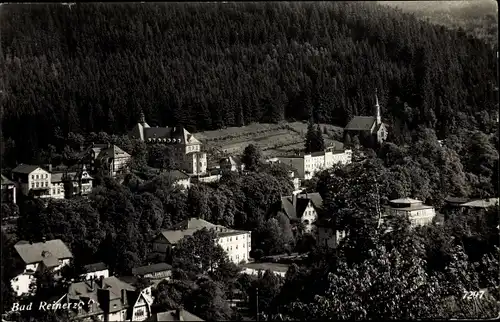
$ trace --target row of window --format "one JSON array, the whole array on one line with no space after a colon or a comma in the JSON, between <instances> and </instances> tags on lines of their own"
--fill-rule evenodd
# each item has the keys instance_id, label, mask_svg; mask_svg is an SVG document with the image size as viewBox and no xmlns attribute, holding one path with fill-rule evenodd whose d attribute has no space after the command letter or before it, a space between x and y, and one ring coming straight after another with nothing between
<instances>
[{"instance_id":1,"label":"row of window","mask_svg":"<svg viewBox=\"0 0 500 322\"><path fill-rule=\"evenodd\" d=\"M31 175L31 179L46 179L48 178L48 174L44 174L38 175L39 174L35 175Z\"/></svg>"},{"instance_id":2,"label":"row of window","mask_svg":"<svg viewBox=\"0 0 500 322\"><path fill-rule=\"evenodd\" d=\"M48 187L48 182L32 182L31 184L31 188L35 188L36 186L36 188L41 187Z\"/></svg>"},{"instance_id":3,"label":"row of window","mask_svg":"<svg viewBox=\"0 0 500 322\"><path fill-rule=\"evenodd\" d=\"M230 251L231 249L231 252L233 248L234 247L230 246L225 248L227 249L225 250ZM244 242L243 244L243 248L247 247L246 246ZM236 244L235 249L238 249L238 245L237 246Z\"/></svg>"}]
</instances>

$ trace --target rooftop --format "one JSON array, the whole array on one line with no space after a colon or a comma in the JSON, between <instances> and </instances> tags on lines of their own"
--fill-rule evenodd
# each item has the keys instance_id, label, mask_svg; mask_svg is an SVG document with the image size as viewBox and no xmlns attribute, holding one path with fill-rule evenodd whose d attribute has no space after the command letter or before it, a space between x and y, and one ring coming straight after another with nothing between
<instances>
[{"instance_id":1,"label":"rooftop","mask_svg":"<svg viewBox=\"0 0 500 322\"><path fill-rule=\"evenodd\" d=\"M36 165L20 164L11 171L14 173L16 173L29 174L34 171L42 167L40 167Z\"/></svg>"},{"instance_id":2,"label":"rooftop","mask_svg":"<svg viewBox=\"0 0 500 322\"><path fill-rule=\"evenodd\" d=\"M138 267L132 269L132 274L135 275L142 275L159 272L171 270L172 266L166 263L159 263L150 265L146 266Z\"/></svg>"},{"instance_id":3,"label":"rooftop","mask_svg":"<svg viewBox=\"0 0 500 322\"><path fill-rule=\"evenodd\" d=\"M279 263L265 262L253 262L255 263L251 263L241 264L240 267L243 268L247 268L257 270L270 270L273 272L287 272L290 265L286 264Z\"/></svg>"},{"instance_id":4,"label":"rooftop","mask_svg":"<svg viewBox=\"0 0 500 322\"><path fill-rule=\"evenodd\" d=\"M1 185L11 185L15 183L13 182L6 177L2 174L1 177Z\"/></svg>"},{"instance_id":5,"label":"rooftop","mask_svg":"<svg viewBox=\"0 0 500 322\"><path fill-rule=\"evenodd\" d=\"M153 321L204 321L204 320L185 310L181 310L177 311L175 310L171 310L165 312L157 313Z\"/></svg>"},{"instance_id":6,"label":"rooftop","mask_svg":"<svg viewBox=\"0 0 500 322\"><path fill-rule=\"evenodd\" d=\"M31 244L27 242L23 241L17 243L14 247L20 256L26 264L29 264L42 262L45 260L46 264L53 264L51 260L48 259L52 257L58 260L63 259L72 258L73 256L71 252L61 239L57 239L44 242L35 243Z\"/></svg>"},{"instance_id":7,"label":"rooftop","mask_svg":"<svg viewBox=\"0 0 500 322\"><path fill-rule=\"evenodd\" d=\"M390 203L401 204L420 204L423 202L421 201L416 199L408 198L402 198L398 199L394 199L389 201Z\"/></svg>"},{"instance_id":8,"label":"rooftop","mask_svg":"<svg viewBox=\"0 0 500 322\"><path fill-rule=\"evenodd\" d=\"M95 263L89 264L84 266L86 273L90 273L104 270L108 269L105 263L101 262L97 262L99 263Z\"/></svg>"},{"instance_id":9,"label":"rooftop","mask_svg":"<svg viewBox=\"0 0 500 322\"><path fill-rule=\"evenodd\" d=\"M344 129L346 130L350 130L367 131L371 129L376 119L374 116L354 116Z\"/></svg>"}]
</instances>

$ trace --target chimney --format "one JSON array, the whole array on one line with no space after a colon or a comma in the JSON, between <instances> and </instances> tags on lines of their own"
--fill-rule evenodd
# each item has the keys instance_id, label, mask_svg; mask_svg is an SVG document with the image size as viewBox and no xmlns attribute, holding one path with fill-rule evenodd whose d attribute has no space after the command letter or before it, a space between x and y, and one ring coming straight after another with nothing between
<instances>
[{"instance_id":1,"label":"chimney","mask_svg":"<svg viewBox=\"0 0 500 322\"><path fill-rule=\"evenodd\" d=\"M29 244L32 245L33 243L32 239L31 241L30 239Z\"/></svg>"},{"instance_id":2,"label":"chimney","mask_svg":"<svg viewBox=\"0 0 500 322\"><path fill-rule=\"evenodd\" d=\"M104 276L100 275L102 276L99 276L99 286L102 288L104 284L103 285Z\"/></svg>"},{"instance_id":3,"label":"chimney","mask_svg":"<svg viewBox=\"0 0 500 322\"><path fill-rule=\"evenodd\" d=\"M121 292L121 297L123 305L126 306L127 304L126 294L126 290L124 289L122 289Z\"/></svg>"},{"instance_id":4,"label":"chimney","mask_svg":"<svg viewBox=\"0 0 500 322\"><path fill-rule=\"evenodd\" d=\"M294 207L297 203L297 193L292 193L292 204Z\"/></svg>"},{"instance_id":5,"label":"chimney","mask_svg":"<svg viewBox=\"0 0 500 322\"><path fill-rule=\"evenodd\" d=\"M175 311L175 317L177 320L178 321L183 321L183 319L181 315L181 309L177 308Z\"/></svg>"},{"instance_id":6,"label":"chimney","mask_svg":"<svg viewBox=\"0 0 500 322\"><path fill-rule=\"evenodd\" d=\"M46 238L44 235L42 238L42 242L45 243L46 242Z\"/></svg>"}]
</instances>

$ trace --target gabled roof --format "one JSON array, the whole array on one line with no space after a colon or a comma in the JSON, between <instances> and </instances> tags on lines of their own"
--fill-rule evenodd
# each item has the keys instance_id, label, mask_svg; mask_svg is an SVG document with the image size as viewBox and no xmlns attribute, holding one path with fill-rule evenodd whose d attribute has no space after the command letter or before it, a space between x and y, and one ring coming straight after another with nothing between
<instances>
[{"instance_id":1,"label":"gabled roof","mask_svg":"<svg viewBox=\"0 0 500 322\"><path fill-rule=\"evenodd\" d=\"M372 116L355 116L347 125L344 130L350 130L367 131L371 130L376 120L376 118Z\"/></svg>"},{"instance_id":2,"label":"gabled roof","mask_svg":"<svg viewBox=\"0 0 500 322\"><path fill-rule=\"evenodd\" d=\"M107 147L100 150L98 157L99 159L106 158L115 158L113 159L119 158L123 158L130 157L130 154L122 150L122 149L115 145L111 145L110 147Z\"/></svg>"},{"instance_id":3,"label":"gabled roof","mask_svg":"<svg viewBox=\"0 0 500 322\"><path fill-rule=\"evenodd\" d=\"M165 173L170 176L173 180L177 181L180 180L184 180L189 179L189 175L179 170L172 170Z\"/></svg>"},{"instance_id":4,"label":"gabled roof","mask_svg":"<svg viewBox=\"0 0 500 322\"><path fill-rule=\"evenodd\" d=\"M315 208L321 208L323 205L323 199L319 193L317 192L313 193L298 194L297 197L298 198L303 198L311 200Z\"/></svg>"},{"instance_id":5,"label":"gabled roof","mask_svg":"<svg viewBox=\"0 0 500 322\"><path fill-rule=\"evenodd\" d=\"M26 264L38 263L46 260L48 264L49 262L48 258L53 257L58 260L63 259L72 258L73 256L71 252L61 239L57 239L44 242L34 243L32 244L24 242L18 242L14 247L22 259Z\"/></svg>"},{"instance_id":6,"label":"gabled roof","mask_svg":"<svg viewBox=\"0 0 500 322\"><path fill-rule=\"evenodd\" d=\"M40 169L42 168L36 165L21 164L12 170L13 173L16 173L29 174L36 170L40 168Z\"/></svg>"},{"instance_id":7,"label":"gabled roof","mask_svg":"<svg viewBox=\"0 0 500 322\"><path fill-rule=\"evenodd\" d=\"M285 197L281 197L282 209L287 216L291 219L294 218L294 219L297 218L295 207L293 204L293 200L291 196L287 196Z\"/></svg>"},{"instance_id":8,"label":"gabled roof","mask_svg":"<svg viewBox=\"0 0 500 322\"><path fill-rule=\"evenodd\" d=\"M157 263L151 265L133 268L132 270L132 274L135 275L145 275L147 274L168 271L172 269L172 266L166 263Z\"/></svg>"},{"instance_id":9,"label":"gabled roof","mask_svg":"<svg viewBox=\"0 0 500 322\"><path fill-rule=\"evenodd\" d=\"M94 304L92 314L106 312L116 312L128 307L129 305L133 305L138 296L136 288L116 277L112 276L101 280L90 281L92 280L70 284L67 296L68 300L77 301L82 300L85 304L92 300ZM124 303L122 296L122 289L123 291L127 302Z\"/></svg>"},{"instance_id":10,"label":"gabled roof","mask_svg":"<svg viewBox=\"0 0 500 322\"><path fill-rule=\"evenodd\" d=\"M14 183L2 174L1 177L1 185L13 185Z\"/></svg>"},{"instance_id":11,"label":"gabled roof","mask_svg":"<svg viewBox=\"0 0 500 322\"><path fill-rule=\"evenodd\" d=\"M169 310L171 311L161 312L156 314L156 316L151 320L156 321L204 321L204 320L185 310L179 310L179 313L175 310Z\"/></svg>"},{"instance_id":12,"label":"gabled roof","mask_svg":"<svg viewBox=\"0 0 500 322\"><path fill-rule=\"evenodd\" d=\"M166 230L161 232L161 234L169 243L174 245L176 244L182 239L187 236L190 236L194 234L198 229L189 229L185 230Z\"/></svg>"},{"instance_id":13,"label":"gabled roof","mask_svg":"<svg viewBox=\"0 0 500 322\"><path fill-rule=\"evenodd\" d=\"M90 273L104 270L108 269L105 263L101 262L97 262L99 263L95 263L89 264L84 266L86 273Z\"/></svg>"},{"instance_id":14,"label":"gabled roof","mask_svg":"<svg viewBox=\"0 0 500 322\"><path fill-rule=\"evenodd\" d=\"M183 230L192 229L200 229L205 228L209 229L212 228L216 228L217 225L211 223L200 218L189 218L173 226L173 229Z\"/></svg>"}]
</instances>

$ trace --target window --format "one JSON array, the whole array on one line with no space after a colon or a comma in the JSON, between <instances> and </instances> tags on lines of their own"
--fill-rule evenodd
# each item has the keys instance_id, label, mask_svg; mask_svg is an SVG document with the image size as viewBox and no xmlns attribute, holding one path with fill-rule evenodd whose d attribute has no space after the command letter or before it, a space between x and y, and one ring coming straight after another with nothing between
<instances>
[{"instance_id":1,"label":"window","mask_svg":"<svg viewBox=\"0 0 500 322\"><path fill-rule=\"evenodd\" d=\"M48 182L45 182L45 187L48 187Z\"/></svg>"},{"instance_id":2,"label":"window","mask_svg":"<svg viewBox=\"0 0 500 322\"><path fill-rule=\"evenodd\" d=\"M31 179L34 179L35 178L34 175L31 175Z\"/></svg>"},{"instance_id":3,"label":"window","mask_svg":"<svg viewBox=\"0 0 500 322\"><path fill-rule=\"evenodd\" d=\"M36 179L39 179L39 175L36 175Z\"/></svg>"},{"instance_id":4,"label":"window","mask_svg":"<svg viewBox=\"0 0 500 322\"><path fill-rule=\"evenodd\" d=\"M236 249L238 249L238 245L236 245Z\"/></svg>"},{"instance_id":5,"label":"window","mask_svg":"<svg viewBox=\"0 0 500 322\"><path fill-rule=\"evenodd\" d=\"M19 286L16 286L16 291L19 291Z\"/></svg>"},{"instance_id":6,"label":"window","mask_svg":"<svg viewBox=\"0 0 500 322\"><path fill-rule=\"evenodd\" d=\"M139 310L135 312L135 316L138 317L144 316L144 310L140 309L142 310Z\"/></svg>"},{"instance_id":7,"label":"window","mask_svg":"<svg viewBox=\"0 0 500 322\"><path fill-rule=\"evenodd\" d=\"M243 242L243 248L245 248L245 244Z\"/></svg>"},{"instance_id":8,"label":"window","mask_svg":"<svg viewBox=\"0 0 500 322\"><path fill-rule=\"evenodd\" d=\"M38 189L39 185L39 182L36 182L36 186Z\"/></svg>"},{"instance_id":9,"label":"window","mask_svg":"<svg viewBox=\"0 0 500 322\"><path fill-rule=\"evenodd\" d=\"M35 184L33 183L31 183L31 188L34 188L35 186Z\"/></svg>"},{"instance_id":10,"label":"window","mask_svg":"<svg viewBox=\"0 0 500 322\"><path fill-rule=\"evenodd\" d=\"M60 194L61 192L60 188L57 189L57 194Z\"/></svg>"}]
</instances>

